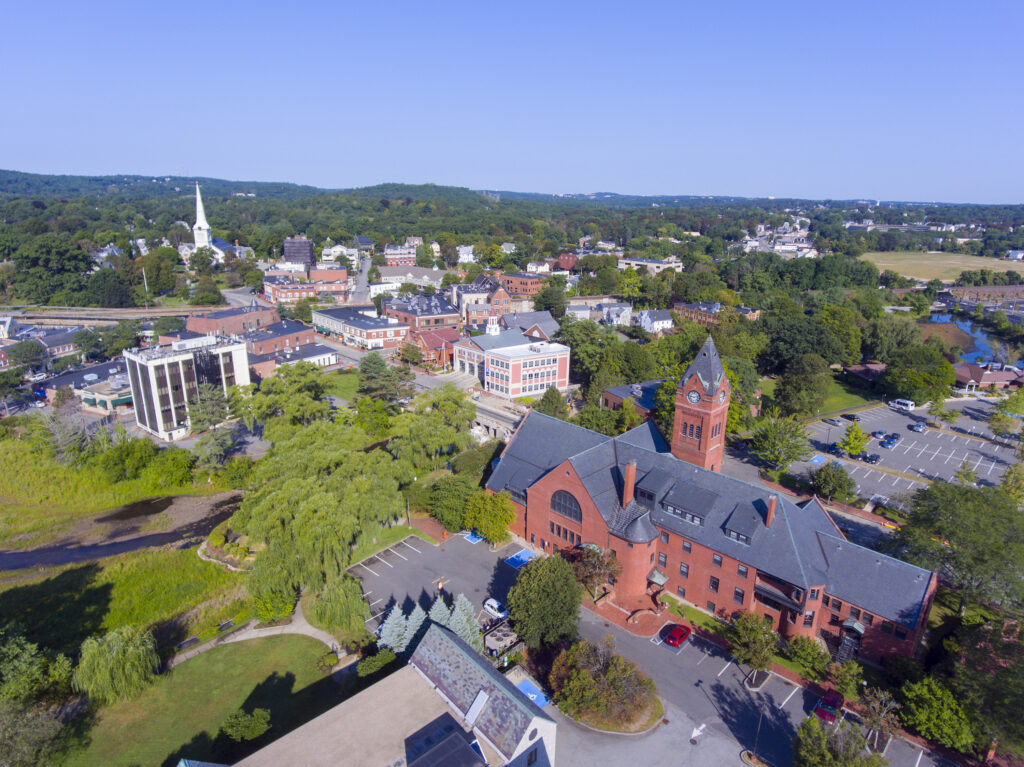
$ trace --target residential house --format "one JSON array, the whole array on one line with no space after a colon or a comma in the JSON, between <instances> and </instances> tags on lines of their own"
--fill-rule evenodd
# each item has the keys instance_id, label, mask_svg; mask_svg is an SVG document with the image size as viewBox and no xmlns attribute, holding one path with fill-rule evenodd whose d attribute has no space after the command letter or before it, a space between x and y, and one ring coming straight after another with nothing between
<instances>
[{"instance_id":1,"label":"residential house","mask_svg":"<svg viewBox=\"0 0 1024 767\"><path fill-rule=\"evenodd\" d=\"M390 317L377 317L374 307L370 306L361 309L354 307L319 309L312 311L312 320L315 330L324 335L331 335L351 346L368 350L383 350L397 348L404 344L409 327Z\"/></svg>"},{"instance_id":2,"label":"residential house","mask_svg":"<svg viewBox=\"0 0 1024 767\"><path fill-rule=\"evenodd\" d=\"M641 383L606 388L603 392L601 402L603 408L613 410L619 410L626 399L631 399L637 412L642 418L647 419L656 408L656 394L666 379L660 379Z\"/></svg>"},{"instance_id":3,"label":"residential house","mask_svg":"<svg viewBox=\"0 0 1024 767\"><path fill-rule=\"evenodd\" d=\"M741 305L735 308L735 312L747 320L752 322L758 320L761 315L761 310L749 308Z\"/></svg>"},{"instance_id":4,"label":"residential house","mask_svg":"<svg viewBox=\"0 0 1024 767\"><path fill-rule=\"evenodd\" d=\"M413 295L408 297L395 297L381 299L381 312L384 316L391 317L409 326L411 330L431 329L441 327L457 327L459 323L459 311L455 306L440 296Z\"/></svg>"},{"instance_id":5,"label":"residential house","mask_svg":"<svg viewBox=\"0 0 1024 767\"><path fill-rule=\"evenodd\" d=\"M415 248L423 245L424 241L422 237L418 236L407 236L404 242L405 246Z\"/></svg>"},{"instance_id":6,"label":"residential house","mask_svg":"<svg viewBox=\"0 0 1024 767\"><path fill-rule=\"evenodd\" d=\"M503 315L499 319L499 325L506 330L518 330L525 335L538 340L551 341L559 331L560 327L558 321L554 319L549 311L535 311L533 312L515 312Z\"/></svg>"},{"instance_id":7,"label":"residential house","mask_svg":"<svg viewBox=\"0 0 1024 767\"><path fill-rule=\"evenodd\" d=\"M460 246L456 246L457 254L457 262L460 264L476 263L473 245L462 245Z\"/></svg>"},{"instance_id":8,"label":"residential house","mask_svg":"<svg viewBox=\"0 0 1024 767\"><path fill-rule=\"evenodd\" d=\"M526 272L529 274L549 274L551 270L550 264L546 261L540 261L538 262L529 262L526 267Z\"/></svg>"},{"instance_id":9,"label":"residential house","mask_svg":"<svg viewBox=\"0 0 1024 767\"><path fill-rule=\"evenodd\" d=\"M672 329L674 325L673 317L671 312L667 310L649 309L638 312L633 319L633 323L651 334L660 334Z\"/></svg>"},{"instance_id":10,"label":"residential house","mask_svg":"<svg viewBox=\"0 0 1024 767\"><path fill-rule=\"evenodd\" d=\"M627 326L631 324L632 305L622 302L607 302L597 304L594 308L599 314L603 323L615 326Z\"/></svg>"},{"instance_id":11,"label":"residential house","mask_svg":"<svg viewBox=\"0 0 1024 767\"><path fill-rule=\"evenodd\" d=\"M707 328L713 327L717 325L719 320L719 314L722 310L722 305L717 302L706 302L684 303L676 304L673 309L680 315L682 319L699 324Z\"/></svg>"},{"instance_id":12,"label":"residential house","mask_svg":"<svg viewBox=\"0 0 1024 767\"><path fill-rule=\"evenodd\" d=\"M540 397L552 385L562 391L568 387L570 348L561 344L537 341L516 330L501 330L496 316L488 318L486 333L465 338L456 343L454 368L458 372L476 376L487 392L506 399L515 399L522 396Z\"/></svg>"},{"instance_id":13,"label":"residential house","mask_svg":"<svg viewBox=\"0 0 1024 767\"><path fill-rule=\"evenodd\" d=\"M874 664L893 654L913 657L926 631L928 614L938 584L936 574L848 541L817 499L798 504L763 487L720 474L731 388L710 336L677 385L671 440L663 437L651 420L614 439L532 411L516 431L486 484L491 492L508 491L517 514L512 532L552 555L566 546L593 545L614 553L622 569L610 601L632 606L646 602L652 610L661 610L660 597L668 594L725 619L745 610L762 615L786 640L798 636L823 639L840 660L859 656Z\"/></svg>"},{"instance_id":14,"label":"residential house","mask_svg":"<svg viewBox=\"0 0 1024 767\"><path fill-rule=\"evenodd\" d=\"M447 271L433 267L418 267L414 266L396 267L378 267L381 282L396 287L402 284L409 283L421 288L430 286L438 290L442 287L443 278Z\"/></svg>"},{"instance_id":15,"label":"residential house","mask_svg":"<svg viewBox=\"0 0 1024 767\"><path fill-rule=\"evenodd\" d=\"M331 246L325 246L321 252L321 261L328 262L353 263L358 259L359 253L358 248L351 248L340 244L336 244Z\"/></svg>"},{"instance_id":16,"label":"residential house","mask_svg":"<svg viewBox=\"0 0 1024 767\"><path fill-rule=\"evenodd\" d=\"M463 338L462 334L456 327L442 327L438 329L411 331L408 336L408 342L420 350L423 363L428 366L433 366L450 369L453 365L455 344Z\"/></svg>"},{"instance_id":17,"label":"residential house","mask_svg":"<svg viewBox=\"0 0 1024 767\"><path fill-rule=\"evenodd\" d=\"M575 253L560 253L557 258L558 268L560 270L571 271L575 269L579 256Z\"/></svg>"},{"instance_id":18,"label":"residential house","mask_svg":"<svg viewBox=\"0 0 1024 767\"><path fill-rule=\"evenodd\" d=\"M361 253L372 253L375 246L373 241L369 238L365 236L356 236L354 239L354 244L357 250Z\"/></svg>"}]
</instances>

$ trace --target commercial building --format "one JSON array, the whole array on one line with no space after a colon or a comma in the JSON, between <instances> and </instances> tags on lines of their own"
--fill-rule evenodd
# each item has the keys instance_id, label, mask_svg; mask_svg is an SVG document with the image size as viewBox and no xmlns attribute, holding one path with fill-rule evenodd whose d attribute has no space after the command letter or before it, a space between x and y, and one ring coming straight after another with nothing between
<instances>
[{"instance_id":1,"label":"commercial building","mask_svg":"<svg viewBox=\"0 0 1024 767\"><path fill-rule=\"evenodd\" d=\"M682 263L676 256L670 256L664 259L632 258L625 257L618 259L617 268L620 271L624 271L628 268L632 268L637 271L645 269L647 274L656 275L669 270L681 272L685 269Z\"/></svg>"},{"instance_id":2,"label":"commercial building","mask_svg":"<svg viewBox=\"0 0 1024 767\"><path fill-rule=\"evenodd\" d=\"M501 285L512 295L528 296L530 297L534 296L542 290L544 286L541 276L536 274L519 273L503 274L500 278Z\"/></svg>"},{"instance_id":3,"label":"commercial building","mask_svg":"<svg viewBox=\"0 0 1024 767\"><path fill-rule=\"evenodd\" d=\"M302 236L284 237L282 251L282 257L285 262L303 264L307 270L312 266L315 260L315 250L313 241L306 237Z\"/></svg>"},{"instance_id":4,"label":"commercial building","mask_svg":"<svg viewBox=\"0 0 1024 767\"><path fill-rule=\"evenodd\" d=\"M560 327L558 321L554 319L549 311L535 311L531 312L513 312L502 315L499 319L499 323L502 328L508 330L517 330L529 337L536 340L551 341L559 331Z\"/></svg>"},{"instance_id":5,"label":"commercial building","mask_svg":"<svg viewBox=\"0 0 1024 767\"><path fill-rule=\"evenodd\" d=\"M409 332L408 341L420 350L423 364L430 366L436 366L446 368L451 367L453 363L455 344L464 337L455 327L433 329Z\"/></svg>"},{"instance_id":6,"label":"commercial building","mask_svg":"<svg viewBox=\"0 0 1024 767\"><path fill-rule=\"evenodd\" d=\"M36 394L42 393L48 403L52 403L59 389L66 387L79 399L83 410L102 415L129 410L133 404L125 360L120 358L74 370L53 377L33 386Z\"/></svg>"},{"instance_id":7,"label":"commercial building","mask_svg":"<svg viewBox=\"0 0 1024 767\"><path fill-rule=\"evenodd\" d=\"M277 276L268 276L264 278L263 287L266 300L274 303L293 304L303 299L312 300L320 300L327 298L338 301L344 301L348 293L348 283L346 275L342 274L340 280L324 281L299 281L291 277ZM335 270L341 272L345 270Z\"/></svg>"},{"instance_id":8,"label":"commercial building","mask_svg":"<svg viewBox=\"0 0 1024 767\"><path fill-rule=\"evenodd\" d=\"M311 327L301 322L293 320L284 320L260 329L249 331L240 337L246 343L247 352L251 355L262 355L280 351L294 349L301 346L313 343L315 339L315 332Z\"/></svg>"},{"instance_id":9,"label":"commercial building","mask_svg":"<svg viewBox=\"0 0 1024 767\"><path fill-rule=\"evenodd\" d=\"M385 245L384 252L385 264L392 267L399 266L415 266L416 262L416 247L404 245Z\"/></svg>"},{"instance_id":10,"label":"commercial building","mask_svg":"<svg viewBox=\"0 0 1024 767\"><path fill-rule=\"evenodd\" d=\"M667 593L725 619L745 610L764 616L783 637L822 637L840 659L859 656L876 663L890 654L913 655L924 633L937 582L936 574L847 541L816 498L799 505L759 485L754 485L720 474L731 387L710 337L677 385L672 437L668 441L650 421L614 439L534 412L528 415L503 453L486 486L493 492L509 491L518 515L512 531L548 552L586 543L614 553L623 569L611 601L660 611L660 597Z\"/></svg>"},{"instance_id":11,"label":"commercial building","mask_svg":"<svg viewBox=\"0 0 1024 767\"><path fill-rule=\"evenodd\" d=\"M186 320L186 330L205 335L233 336L258 329L281 321L276 308L259 306L254 299L249 306L234 308L188 316Z\"/></svg>"},{"instance_id":12,"label":"commercial building","mask_svg":"<svg viewBox=\"0 0 1024 767\"><path fill-rule=\"evenodd\" d=\"M208 336L195 339L185 340L166 346L127 350L123 353L126 362L137 425L163 440L177 440L188 436L191 430L188 411L189 403L195 399L198 383L210 383L220 386L225 393L231 386L251 383L245 342Z\"/></svg>"},{"instance_id":13,"label":"commercial building","mask_svg":"<svg viewBox=\"0 0 1024 767\"><path fill-rule=\"evenodd\" d=\"M513 301L508 291L495 278L480 274L471 283L452 286L453 303L457 306L463 323L473 325L485 323L490 315L501 316L513 310Z\"/></svg>"},{"instance_id":14,"label":"commercial building","mask_svg":"<svg viewBox=\"0 0 1024 767\"><path fill-rule=\"evenodd\" d=\"M295 364L299 362L306 362L315 366L327 368L339 364L340 356L336 350L319 343L311 343L303 345L287 348L262 354L254 354L249 356L249 368L253 379L257 381L273 376L280 366Z\"/></svg>"},{"instance_id":15,"label":"commercial building","mask_svg":"<svg viewBox=\"0 0 1024 767\"><path fill-rule=\"evenodd\" d=\"M377 317L373 306L360 309L352 307L313 310L312 319L315 330L325 335L332 335L349 345L368 350L396 349L405 343L409 327L390 317Z\"/></svg>"},{"instance_id":16,"label":"commercial building","mask_svg":"<svg viewBox=\"0 0 1024 767\"><path fill-rule=\"evenodd\" d=\"M414 295L415 296L383 298L381 302L381 312L384 316L391 317L407 325L413 330L420 330L447 327L457 327L459 323L459 310L445 299L436 295L432 296Z\"/></svg>"},{"instance_id":17,"label":"commercial building","mask_svg":"<svg viewBox=\"0 0 1024 767\"><path fill-rule=\"evenodd\" d=\"M278 767L283 764L322 767L342 765L387 765L407 767L555 767L557 724L508 679L494 669L488 661L445 628L431 623L405 666L313 720L278 739L238 763L235 767Z\"/></svg>"},{"instance_id":18,"label":"commercial building","mask_svg":"<svg viewBox=\"0 0 1024 767\"><path fill-rule=\"evenodd\" d=\"M603 408L613 410L619 410L626 399L630 399L639 415L646 420L655 409L657 393L665 379L660 379L641 383L631 384L606 388L603 392L601 403Z\"/></svg>"},{"instance_id":19,"label":"commercial building","mask_svg":"<svg viewBox=\"0 0 1024 767\"><path fill-rule=\"evenodd\" d=\"M430 287L440 290L444 276L448 271L432 267L418 267L414 266L398 267L378 267L381 283L389 284L396 287L402 284L411 284L421 288Z\"/></svg>"},{"instance_id":20,"label":"commercial building","mask_svg":"<svg viewBox=\"0 0 1024 767\"><path fill-rule=\"evenodd\" d=\"M523 396L539 397L552 385L562 391L568 387L570 349L566 345L537 341L516 330L501 330L496 317L491 316L484 335L467 337L458 342L455 349L455 371L476 376L486 391L502 398L513 399Z\"/></svg>"}]
</instances>

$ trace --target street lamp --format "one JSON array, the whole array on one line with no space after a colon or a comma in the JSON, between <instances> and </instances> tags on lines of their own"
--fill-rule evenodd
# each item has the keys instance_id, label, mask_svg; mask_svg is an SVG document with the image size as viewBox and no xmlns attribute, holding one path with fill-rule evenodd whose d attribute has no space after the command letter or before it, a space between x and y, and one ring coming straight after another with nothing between
<instances>
[{"instance_id":1,"label":"street lamp","mask_svg":"<svg viewBox=\"0 0 1024 767\"><path fill-rule=\"evenodd\" d=\"M759 737L763 718L765 713L766 705L762 700L759 707L759 718L755 738L755 742L753 750L754 757L758 756Z\"/></svg>"}]
</instances>

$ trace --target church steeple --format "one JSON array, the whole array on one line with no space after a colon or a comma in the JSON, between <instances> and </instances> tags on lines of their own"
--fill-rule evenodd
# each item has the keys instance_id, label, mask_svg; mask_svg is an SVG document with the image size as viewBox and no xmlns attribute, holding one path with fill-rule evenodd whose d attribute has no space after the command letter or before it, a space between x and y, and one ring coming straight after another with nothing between
<instances>
[{"instance_id":1,"label":"church steeple","mask_svg":"<svg viewBox=\"0 0 1024 767\"><path fill-rule=\"evenodd\" d=\"M196 222L193 227L194 239L196 248L211 246L211 241L210 228L206 218L199 186L197 181L196 186Z\"/></svg>"},{"instance_id":2,"label":"church steeple","mask_svg":"<svg viewBox=\"0 0 1024 767\"><path fill-rule=\"evenodd\" d=\"M724 440L731 392L729 382L713 340L709 334L707 339L677 385L675 412L670 442L673 455L692 464L720 472L724 448Z\"/></svg>"}]
</instances>

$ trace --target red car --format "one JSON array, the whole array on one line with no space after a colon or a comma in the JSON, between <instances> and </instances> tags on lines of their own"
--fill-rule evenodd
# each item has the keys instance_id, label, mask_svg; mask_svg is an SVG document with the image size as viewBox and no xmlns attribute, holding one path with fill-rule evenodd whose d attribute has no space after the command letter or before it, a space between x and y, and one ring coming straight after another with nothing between
<instances>
[{"instance_id":1,"label":"red car","mask_svg":"<svg viewBox=\"0 0 1024 767\"><path fill-rule=\"evenodd\" d=\"M841 694L834 690L830 690L819 700L814 709L814 714L825 723L830 724L834 724L839 712L842 708L845 702L844 698Z\"/></svg>"},{"instance_id":2,"label":"red car","mask_svg":"<svg viewBox=\"0 0 1024 767\"><path fill-rule=\"evenodd\" d=\"M687 641L691 633L691 628L680 625L672 625L667 632L663 640L666 645L673 647L678 647Z\"/></svg>"}]
</instances>

